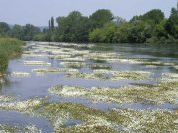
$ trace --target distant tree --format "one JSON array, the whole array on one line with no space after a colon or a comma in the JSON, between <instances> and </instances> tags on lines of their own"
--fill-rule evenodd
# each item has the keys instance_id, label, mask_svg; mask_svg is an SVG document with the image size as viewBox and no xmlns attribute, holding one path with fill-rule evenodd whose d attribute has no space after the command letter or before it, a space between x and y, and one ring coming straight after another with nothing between
<instances>
[{"instance_id":1,"label":"distant tree","mask_svg":"<svg viewBox=\"0 0 178 133\"><path fill-rule=\"evenodd\" d=\"M81 41L83 42L88 40L89 27L89 23L87 22L89 22L87 17L83 17L81 13L77 11L75 11L71 12L67 17L59 17L57 18L58 28L58 40L64 41L68 41L81 42Z\"/></svg>"},{"instance_id":2,"label":"distant tree","mask_svg":"<svg viewBox=\"0 0 178 133\"><path fill-rule=\"evenodd\" d=\"M164 21L164 17L165 17L163 12L159 9L154 9L150 11L145 14L141 17L141 19L146 21L150 20L156 24L160 23L163 19Z\"/></svg>"},{"instance_id":3,"label":"distant tree","mask_svg":"<svg viewBox=\"0 0 178 133\"><path fill-rule=\"evenodd\" d=\"M51 17L51 30L54 31L54 19L55 18Z\"/></svg>"},{"instance_id":4,"label":"distant tree","mask_svg":"<svg viewBox=\"0 0 178 133\"><path fill-rule=\"evenodd\" d=\"M131 23L129 28L127 30L127 35L128 33L127 38L128 36L127 40L128 38L127 42L134 43L143 43L148 39L146 38L151 38L154 32L153 29L152 25L149 24L149 23L142 21L136 21L132 23Z\"/></svg>"},{"instance_id":5,"label":"distant tree","mask_svg":"<svg viewBox=\"0 0 178 133\"><path fill-rule=\"evenodd\" d=\"M115 17L114 17L113 21L117 26L118 24L118 26L127 22L124 18L117 16Z\"/></svg>"},{"instance_id":6,"label":"distant tree","mask_svg":"<svg viewBox=\"0 0 178 133\"><path fill-rule=\"evenodd\" d=\"M174 8L172 8L170 17L169 18L166 23L166 29L168 33L177 39L178 39L178 10Z\"/></svg>"},{"instance_id":7,"label":"distant tree","mask_svg":"<svg viewBox=\"0 0 178 133\"><path fill-rule=\"evenodd\" d=\"M24 40L28 41L33 39L34 35L41 33L40 32L40 28L34 26L30 24L25 24L27 25L23 26L23 40Z\"/></svg>"},{"instance_id":8,"label":"distant tree","mask_svg":"<svg viewBox=\"0 0 178 133\"><path fill-rule=\"evenodd\" d=\"M154 36L158 38L159 40L159 38L164 37L166 38L167 36L167 32L165 26L166 28L166 24L167 20L165 19L166 20L162 20L159 24L155 25L154 26L154 32L155 30Z\"/></svg>"},{"instance_id":9,"label":"distant tree","mask_svg":"<svg viewBox=\"0 0 178 133\"><path fill-rule=\"evenodd\" d=\"M23 27L19 25L15 24L17 25L14 25L9 34L12 38L13 37L17 38L21 40L23 39Z\"/></svg>"},{"instance_id":10,"label":"distant tree","mask_svg":"<svg viewBox=\"0 0 178 133\"><path fill-rule=\"evenodd\" d=\"M93 29L98 28L102 28L105 24L110 22L114 19L113 15L110 10L102 9L100 9L98 10L91 15L90 18L91 25L92 27L91 28Z\"/></svg>"},{"instance_id":11,"label":"distant tree","mask_svg":"<svg viewBox=\"0 0 178 133\"><path fill-rule=\"evenodd\" d=\"M95 29L91 32L90 32L89 36L89 40L92 42L100 42L102 31L101 29L97 28Z\"/></svg>"},{"instance_id":12,"label":"distant tree","mask_svg":"<svg viewBox=\"0 0 178 133\"><path fill-rule=\"evenodd\" d=\"M93 30L89 35L89 37L90 41L95 42L103 42L110 43L114 42L114 36L117 29L116 25L113 23L108 23L102 28Z\"/></svg>"},{"instance_id":13,"label":"distant tree","mask_svg":"<svg viewBox=\"0 0 178 133\"><path fill-rule=\"evenodd\" d=\"M48 28L50 32L51 30L51 20L49 20L48 23Z\"/></svg>"},{"instance_id":14,"label":"distant tree","mask_svg":"<svg viewBox=\"0 0 178 133\"><path fill-rule=\"evenodd\" d=\"M154 9L144 14L139 16L135 16L128 22L124 19L120 17L113 17L111 10L102 9L98 10L88 17L82 15L80 12L76 11L71 12L68 16L64 17L59 17L55 19L58 25L56 28L54 25L54 19L52 16L48 22L48 28L45 29L44 28L42 34L39 28L32 25L28 24L24 26L16 25L11 29L9 28L8 24L4 23L5 22L0 22L0 35L5 36L9 35L23 40L55 41L74 42L85 42L89 41L94 42L100 42L111 43L115 42L124 43L146 43L144 42L152 43L156 42L167 43L171 43L178 42L178 9L172 7L170 18L166 19L163 12L158 9Z\"/></svg>"},{"instance_id":15,"label":"distant tree","mask_svg":"<svg viewBox=\"0 0 178 133\"><path fill-rule=\"evenodd\" d=\"M4 22L0 22L0 32L4 34L5 33L7 33L10 29L9 25L8 24Z\"/></svg>"},{"instance_id":16,"label":"distant tree","mask_svg":"<svg viewBox=\"0 0 178 133\"><path fill-rule=\"evenodd\" d=\"M154 9L148 12L143 15L139 16L135 16L129 21L131 22L138 21L139 20L149 22L154 24L158 24L159 23L163 20L164 20L164 16L165 17L163 12L159 9Z\"/></svg>"},{"instance_id":17,"label":"distant tree","mask_svg":"<svg viewBox=\"0 0 178 133\"><path fill-rule=\"evenodd\" d=\"M129 34L128 33L131 26L131 24L129 23L125 23L121 25L120 25L117 29L115 33L114 38L113 37L114 42L125 43L129 42L128 41L128 38Z\"/></svg>"},{"instance_id":18,"label":"distant tree","mask_svg":"<svg viewBox=\"0 0 178 133\"><path fill-rule=\"evenodd\" d=\"M36 41L48 41L47 38L47 33L40 33L35 35L34 34L33 40Z\"/></svg>"},{"instance_id":19,"label":"distant tree","mask_svg":"<svg viewBox=\"0 0 178 133\"><path fill-rule=\"evenodd\" d=\"M135 21L140 20L140 16L134 16L130 21L130 22L134 22Z\"/></svg>"},{"instance_id":20,"label":"distant tree","mask_svg":"<svg viewBox=\"0 0 178 133\"><path fill-rule=\"evenodd\" d=\"M41 32L46 33L48 32L48 28L43 28L43 31Z\"/></svg>"}]
</instances>

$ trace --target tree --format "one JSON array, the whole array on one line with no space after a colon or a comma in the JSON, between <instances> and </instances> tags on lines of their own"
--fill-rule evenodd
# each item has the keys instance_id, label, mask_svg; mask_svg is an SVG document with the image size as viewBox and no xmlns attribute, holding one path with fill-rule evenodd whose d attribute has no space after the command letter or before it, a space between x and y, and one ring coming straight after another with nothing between
<instances>
[{"instance_id":1,"label":"tree","mask_svg":"<svg viewBox=\"0 0 178 133\"><path fill-rule=\"evenodd\" d=\"M127 22L124 18L117 16L115 17L114 17L113 21L117 26L118 24L118 26Z\"/></svg>"},{"instance_id":2,"label":"tree","mask_svg":"<svg viewBox=\"0 0 178 133\"><path fill-rule=\"evenodd\" d=\"M24 40L28 41L32 40L35 35L40 33L40 29L39 28L34 26L30 24L25 24L27 25L23 26L22 33L23 33L23 37L22 40Z\"/></svg>"},{"instance_id":3,"label":"tree","mask_svg":"<svg viewBox=\"0 0 178 133\"><path fill-rule=\"evenodd\" d=\"M150 11L145 14L141 17L141 19L146 21L150 20L154 23L157 24L161 22L161 21L164 20L164 16L165 17L163 12L159 9L154 9Z\"/></svg>"},{"instance_id":4,"label":"tree","mask_svg":"<svg viewBox=\"0 0 178 133\"><path fill-rule=\"evenodd\" d=\"M7 33L10 29L9 25L8 24L4 22L0 22L0 32L3 34Z\"/></svg>"},{"instance_id":5,"label":"tree","mask_svg":"<svg viewBox=\"0 0 178 133\"><path fill-rule=\"evenodd\" d=\"M103 42L110 43L114 42L114 36L117 28L115 24L113 23L108 23L102 28L93 30L89 35L89 37L90 41L95 42Z\"/></svg>"},{"instance_id":6,"label":"tree","mask_svg":"<svg viewBox=\"0 0 178 133\"><path fill-rule=\"evenodd\" d=\"M51 21L49 19L48 24L48 28L50 32L51 30Z\"/></svg>"},{"instance_id":7,"label":"tree","mask_svg":"<svg viewBox=\"0 0 178 133\"><path fill-rule=\"evenodd\" d=\"M49 41L47 40L48 36L47 38L47 33L40 33L35 35L34 34L33 40L36 41Z\"/></svg>"},{"instance_id":8,"label":"tree","mask_svg":"<svg viewBox=\"0 0 178 133\"><path fill-rule=\"evenodd\" d=\"M100 9L98 10L91 15L90 18L92 28L91 26L92 29L98 28L101 28L107 23L111 22L113 19L114 18L113 15L110 10L102 9Z\"/></svg>"},{"instance_id":9,"label":"tree","mask_svg":"<svg viewBox=\"0 0 178 133\"><path fill-rule=\"evenodd\" d=\"M71 12L67 17L59 17L57 18L58 28L58 39L61 41L67 41L71 42L72 41L76 42L87 41L88 39L89 27L88 18L83 16L82 15L81 13L77 11L75 11Z\"/></svg>"},{"instance_id":10,"label":"tree","mask_svg":"<svg viewBox=\"0 0 178 133\"><path fill-rule=\"evenodd\" d=\"M142 43L146 42L147 38L151 38L154 32L152 27L153 26L148 23L143 21L136 21L132 23L131 24L128 30L127 29L128 34L128 38L127 42L134 43Z\"/></svg>"},{"instance_id":11,"label":"tree","mask_svg":"<svg viewBox=\"0 0 178 133\"><path fill-rule=\"evenodd\" d=\"M51 30L54 31L54 19L55 18L51 17Z\"/></svg>"},{"instance_id":12,"label":"tree","mask_svg":"<svg viewBox=\"0 0 178 133\"><path fill-rule=\"evenodd\" d=\"M125 43L129 42L128 41L128 32L131 26L131 24L129 23L125 23L121 25L117 28L117 29L113 38L114 42Z\"/></svg>"},{"instance_id":13,"label":"tree","mask_svg":"<svg viewBox=\"0 0 178 133\"><path fill-rule=\"evenodd\" d=\"M23 39L23 27L19 25L15 24L17 25L14 25L14 26L11 30L9 34L12 38L13 37L17 38L21 40Z\"/></svg>"},{"instance_id":14,"label":"tree","mask_svg":"<svg viewBox=\"0 0 178 133\"><path fill-rule=\"evenodd\" d=\"M134 16L130 21L130 22L134 22L135 21L140 20L140 16Z\"/></svg>"},{"instance_id":15,"label":"tree","mask_svg":"<svg viewBox=\"0 0 178 133\"><path fill-rule=\"evenodd\" d=\"M163 12L159 9L154 9L148 12L143 15L139 16L135 16L129 21L132 22L139 20L144 21L151 23L156 24L157 24L161 22L163 20L164 20L165 17Z\"/></svg>"},{"instance_id":16,"label":"tree","mask_svg":"<svg viewBox=\"0 0 178 133\"><path fill-rule=\"evenodd\" d=\"M169 18L166 23L166 29L168 33L177 39L178 39L178 10L174 8L172 8L170 17Z\"/></svg>"},{"instance_id":17,"label":"tree","mask_svg":"<svg viewBox=\"0 0 178 133\"><path fill-rule=\"evenodd\" d=\"M166 39L167 35L167 32L165 26L166 28L166 23L167 21L166 20L162 20L160 23L154 26L154 32L155 30L154 36L158 38L165 37Z\"/></svg>"}]
</instances>

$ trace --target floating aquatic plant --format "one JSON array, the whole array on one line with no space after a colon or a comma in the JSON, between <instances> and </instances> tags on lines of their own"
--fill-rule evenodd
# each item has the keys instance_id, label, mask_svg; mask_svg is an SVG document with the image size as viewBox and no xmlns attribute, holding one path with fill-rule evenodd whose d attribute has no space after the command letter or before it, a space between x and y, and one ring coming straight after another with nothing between
<instances>
[{"instance_id":1,"label":"floating aquatic plant","mask_svg":"<svg viewBox=\"0 0 178 133\"><path fill-rule=\"evenodd\" d=\"M148 110L150 111L144 110L139 110L123 109L125 110L119 109L113 109L111 114L118 114L118 115L123 117L123 121L122 125L127 129L127 132L176 132L178 131L177 122L176 123L177 118L177 114L174 112L162 110L152 110L154 111Z\"/></svg>"},{"instance_id":2,"label":"floating aquatic plant","mask_svg":"<svg viewBox=\"0 0 178 133\"><path fill-rule=\"evenodd\" d=\"M135 85L116 88L96 87L88 88L84 88L76 86L64 86L60 85L54 86L48 90L50 93L63 96L69 97L73 96L74 97L84 97L89 99L95 102L103 102L122 103L133 103L135 102L144 103L144 102L152 104L159 104L168 103L177 104L178 102L177 98L178 96L178 83L176 82L168 82L166 83L161 83L157 85L148 86L143 84L144 85Z\"/></svg>"},{"instance_id":3,"label":"floating aquatic plant","mask_svg":"<svg viewBox=\"0 0 178 133\"><path fill-rule=\"evenodd\" d=\"M36 54L32 53L30 54L22 54L22 58L31 57L51 57L51 58L55 56L53 55L49 55L45 54L47 55L41 54Z\"/></svg>"},{"instance_id":4,"label":"floating aquatic plant","mask_svg":"<svg viewBox=\"0 0 178 133\"><path fill-rule=\"evenodd\" d=\"M38 72L42 73L55 72L78 72L78 70L77 69L63 68L40 68L36 69L33 69L32 72Z\"/></svg>"},{"instance_id":5,"label":"floating aquatic plant","mask_svg":"<svg viewBox=\"0 0 178 133\"><path fill-rule=\"evenodd\" d=\"M70 62L68 61L77 62L84 62L85 60L85 59L80 57L76 57L74 58L70 58L60 59L61 61L65 61Z\"/></svg>"},{"instance_id":6,"label":"floating aquatic plant","mask_svg":"<svg viewBox=\"0 0 178 133\"><path fill-rule=\"evenodd\" d=\"M63 77L70 78L80 78L89 79L104 80L108 80L111 78L109 77L105 74L101 74L89 73L83 73L77 72L79 73L69 73Z\"/></svg>"},{"instance_id":7,"label":"floating aquatic plant","mask_svg":"<svg viewBox=\"0 0 178 133\"><path fill-rule=\"evenodd\" d=\"M162 76L169 79L170 78L174 79L178 79L178 74L176 73L163 73Z\"/></svg>"},{"instance_id":8,"label":"floating aquatic plant","mask_svg":"<svg viewBox=\"0 0 178 133\"><path fill-rule=\"evenodd\" d=\"M108 133L127 132L176 132L178 131L176 113L172 111L160 110L153 110L155 111L147 110L143 110L121 109L117 109L115 108L111 110L105 112L98 110L90 108L88 108L80 104L72 103L48 103L42 108L40 114L50 120L55 128L55 132L79 132L83 133L88 132L104 132ZM71 126L64 126L65 122L70 119L74 119L82 121L81 122L81 123Z\"/></svg>"},{"instance_id":9,"label":"floating aquatic plant","mask_svg":"<svg viewBox=\"0 0 178 133\"><path fill-rule=\"evenodd\" d=\"M16 77L27 77L31 76L31 74L26 72L13 72L12 71L11 76Z\"/></svg>"},{"instance_id":10,"label":"floating aquatic plant","mask_svg":"<svg viewBox=\"0 0 178 133\"><path fill-rule=\"evenodd\" d=\"M48 63L43 61L24 61L24 64L27 65L37 65L46 66L50 66L51 64L52 63Z\"/></svg>"},{"instance_id":11,"label":"floating aquatic plant","mask_svg":"<svg viewBox=\"0 0 178 133\"><path fill-rule=\"evenodd\" d=\"M174 66L174 68L178 70L178 66Z\"/></svg>"},{"instance_id":12,"label":"floating aquatic plant","mask_svg":"<svg viewBox=\"0 0 178 133\"><path fill-rule=\"evenodd\" d=\"M166 82L177 81L178 83L178 74L176 73L162 73L162 78L161 76L162 80L161 78L162 82Z\"/></svg>"},{"instance_id":13,"label":"floating aquatic plant","mask_svg":"<svg viewBox=\"0 0 178 133\"><path fill-rule=\"evenodd\" d=\"M19 126L20 125L16 125L12 126L14 125L0 124L0 133L24 133L22 132L27 133L41 133L43 132L39 129L36 129L38 128L34 125L27 125L23 127Z\"/></svg>"},{"instance_id":14,"label":"floating aquatic plant","mask_svg":"<svg viewBox=\"0 0 178 133\"><path fill-rule=\"evenodd\" d=\"M72 55L71 54L67 55L69 54L65 54L63 55L62 53L61 55L57 55L56 58L59 59L71 58Z\"/></svg>"},{"instance_id":15,"label":"floating aquatic plant","mask_svg":"<svg viewBox=\"0 0 178 133\"><path fill-rule=\"evenodd\" d=\"M112 74L112 80L128 79L137 80L141 80L148 79L151 73L150 72L142 71L119 71L121 72L117 71L113 71L111 72Z\"/></svg>"},{"instance_id":16,"label":"floating aquatic plant","mask_svg":"<svg viewBox=\"0 0 178 133\"><path fill-rule=\"evenodd\" d=\"M68 86L56 85L58 86L54 86L48 90L49 92L57 95L68 96L84 96L88 94L87 90L86 90L83 88L81 88L77 86Z\"/></svg>"},{"instance_id":17,"label":"floating aquatic plant","mask_svg":"<svg viewBox=\"0 0 178 133\"><path fill-rule=\"evenodd\" d=\"M81 62L61 62L60 65L61 65L72 68L81 68L85 66L85 63Z\"/></svg>"},{"instance_id":18,"label":"floating aquatic plant","mask_svg":"<svg viewBox=\"0 0 178 133\"><path fill-rule=\"evenodd\" d=\"M134 71L107 71L107 73L106 73L103 71L95 71L92 73L70 73L65 76L65 77L76 78L83 78L90 79L105 80L124 80L122 79L127 80L140 80L149 79L150 74L151 74L150 72Z\"/></svg>"},{"instance_id":19,"label":"floating aquatic plant","mask_svg":"<svg viewBox=\"0 0 178 133\"><path fill-rule=\"evenodd\" d=\"M88 66L92 69L111 69L112 67L112 66L104 64L91 64Z\"/></svg>"},{"instance_id":20,"label":"floating aquatic plant","mask_svg":"<svg viewBox=\"0 0 178 133\"><path fill-rule=\"evenodd\" d=\"M89 53L84 55L84 58L91 59L96 58L100 59L105 58L103 59L107 58L105 59L111 59L118 58L120 55L116 53L112 52L91 52Z\"/></svg>"},{"instance_id":21,"label":"floating aquatic plant","mask_svg":"<svg viewBox=\"0 0 178 133\"><path fill-rule=\"evenodd\" d=\"M14 100L14 97L10 96L2 95L0 95L0 102L8 102Z\"/></svg>"},{"instance_id":22,"label":"floating aquatic plant","mask_svg":"<svg viewBox=\"0 0 178 133\"><path fill-rule=\"evenodd\" d=\"M53 124L54 128L56 132L73 131L77 132L76 131L80 132L85 130L86 128L86 131L97 131L97 127L103 127L104 129L100 128L103 132L105 128L106 129L109 131L114 131L114 128L113 130L115 124L108 121L107 120L104 115L102 117L102 112L93 109L87 108L79 104L69 103L49 103L41 110L41 114L50 120ZM74 119L79 120L84 122L81 124L76 124L78 125L68 127L67 125L65 126L64 126L67 121L71 119ZM72 131L71 129L69 128L72 128Z\"/></svg>"},{"instance_id":23,"label":"floating aquatic plant","mask_svg":"<svg viewBox=\"0 0 178 133\"><path fill-rule=\"evenodd\" d=\"M151 61L144 59L139 59L125 58L107 58L105 59L109 62L118 62L125 63L134 64L138 64L148 66L155 66L153 67L160 66L175 66L175 63L170 62L156 61Z\"/></svg>"},{"instance_id":24,"label":"floating aquatic plant","mask_svg":"<svg viewBox=\"0 0 178 133\"><path fill-rule=\"evenodd\" d=\"M40 99L34 98L36 99L31 99L24 101L15 101L3 103L0 103L0 107L1 109L10 110L15 110L20 112L32 114L35 108L37 108L43 103L44 99Z\"/></svg>"}]
</instances>

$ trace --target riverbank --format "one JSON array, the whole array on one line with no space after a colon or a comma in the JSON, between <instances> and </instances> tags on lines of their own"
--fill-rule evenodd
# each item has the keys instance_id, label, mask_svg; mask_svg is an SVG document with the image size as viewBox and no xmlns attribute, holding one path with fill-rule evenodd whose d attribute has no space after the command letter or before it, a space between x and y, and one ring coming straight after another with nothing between
<instances>
[{"instance_id":1,"label":"riverbank","mask_svg":"<svg viewBox=\"0 0 178 133\"><path fill-rule=\"evenodd\" d=\"M22 45L25 44L21 41L17 39L5 37L6 38L0 38L0 77L4 75L3 74L6 70L8 66L8 63L9 59L17 57L22 53Z\"/></svg>"}]
</instances>

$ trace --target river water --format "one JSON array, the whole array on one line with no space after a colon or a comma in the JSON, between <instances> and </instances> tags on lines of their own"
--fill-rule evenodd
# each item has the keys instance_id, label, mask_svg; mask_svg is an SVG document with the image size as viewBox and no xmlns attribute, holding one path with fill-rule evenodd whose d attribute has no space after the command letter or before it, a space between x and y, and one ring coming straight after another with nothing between
<instances>
[{"instance_id":1,"label":"river water","mask_svg":"<svg viewBox=\"0 0 178 133\"><path fill-rule=\"evenodd\" d=\"M12 95L22 100L27 100L31 98L37 97L41 98L48 97L50 102L71 102L84 104L87 107L99 109L104 111L111 108L115 107L122 108L143 109L148 109L152 110L157 109L171 109L177 108L177 105L173 105L168 103L156 106L157 105L149 105L142 103L125 104L107 103L102 102L98 103L91 103L88 99L77 97L69 97L57 96L50 93L48 91L49 88L55 85L75 85L85 87L87 88L92 87L116 87L125 86L133 84L156 84L161 77L162 73L177 73L178 69L175 67L178 63L178 47L174 46L160 46L140 44L78 44L56 43L51 43L27 42L27 46L24 47L24 52L21 58L11 60L9 63L8 74L5 78L5 84L0 88L0 93L4 95ZM38 65L25 65L23 61L42 61L50 63L50 67L55 68L66 68L66 66L61 65L62 59L54 57L61 54L60 52L56 52L57 47L62 48L64 52L65 52L71 49L87 52L116 53L121 60L122 61L116 61L106 62L100 63L109 66L111 70L118 71L147 71L153 73L150 79L146 80L117 80L119 81L89 79L79 78L67 78L63 75L67 74L65 72L59 73L47 73L39 75L31 70L35 69L40 68L45 68L48 66ZM7 124L12 125L16 124L21 125L33 124L35 125L44 132L48 133L53 131L52 125L45 118L26 115L17 111L9 110L10 111L0 110L0 124ZM86 65L78 69L81 72L85 72L87 73L93 71L89 66L97 62L88 58L83 61ZM12 76L12 72L23 72L30 73L30 76L25 77L17 76ZM135 62L139 59L149 62L157 62L155 63L149 63L145 64ZM100 60L105 60L104 56Z\"/></svg>"}]
</instances>

